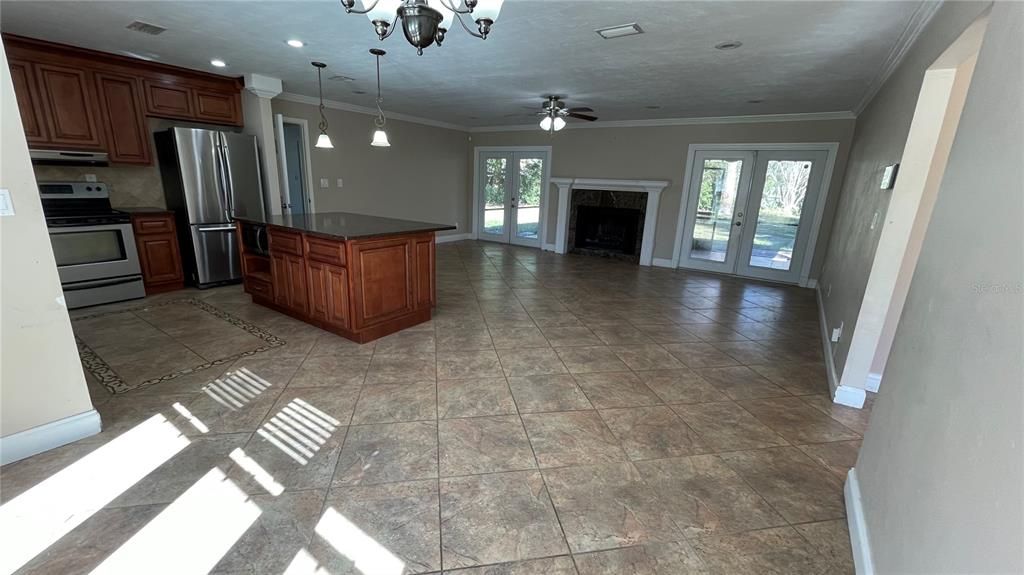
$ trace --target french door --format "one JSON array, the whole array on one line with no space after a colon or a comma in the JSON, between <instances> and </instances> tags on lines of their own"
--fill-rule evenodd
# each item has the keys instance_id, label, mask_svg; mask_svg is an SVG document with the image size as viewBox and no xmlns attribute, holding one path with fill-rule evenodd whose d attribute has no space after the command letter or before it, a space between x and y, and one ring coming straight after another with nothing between
<instances>
[{"instance_id":1,"label":"french door","mask_svg":"<svg viewBox=\"0 0 1024 575\"><path fill-rule=\"evenodd\" d=\"M477 180L476 190L478 195L477 232L479 239L532 247L540 247L543 230L542 214L549 175L548 168L549 152L538 150L526 151L478 151Z\"/></svg>"},{"instance_id":2,"label":"french door","mask_svg":"<svg viewBox=\"0 0 1024 575\"><path fill-rule=\"evenodd\" d=\"M696 151L692 165L684 224L681 266L691 268L790 283L799 283L817 204L823 189L823 177L829 152L825 149L771 149L767 150L718 150Z\"/></svg>"}]
</instances>

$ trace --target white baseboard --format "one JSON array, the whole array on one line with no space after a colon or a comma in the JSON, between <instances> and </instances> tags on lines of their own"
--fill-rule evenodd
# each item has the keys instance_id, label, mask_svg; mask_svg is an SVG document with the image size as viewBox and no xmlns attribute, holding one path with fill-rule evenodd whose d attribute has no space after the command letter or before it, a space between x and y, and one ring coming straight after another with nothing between
<instances>
[{"instance_id":1,"label":"white baseboard","mask_svg":"<svg viewBox=\"0 0 1024 575\"><path fill-rule=\"evenodd\" d=\"M818 285L818 280L814 278L810 278L801 281L799 285L810 289L816 289Z\"/></svg>"},{"instance_id":2,"label":"white baseboard","mask_svg":"<svg viewBox=\"0 0 1024 575\"><path fill-rule=\"evenodd\" d=\"M0 464L7 464L96 434L101 431L101 420L97 410L92 410L32 428L0 438Z\"/></svg>"},{"instance_id":3,"label":"white baseboard","mask_svg":"<svg viewBox=\"0 0 1024 575\"><path fill-rule=\"evenodd\" d=\"M817 303L819 311L819 322L821 329L822 342L828 382L832 396L835 397L838 384L838 378L836 372L827 320L821 290L816 287L815 290Z\"/></svg>"},{"instance_id":4,"label":"white baseboard","mask_svg":"<svg viewBox=\"0 0 1024 575\"><path fill-rule=\"evenodd\" d=\"M876 392L880 389L880 383L882 378L882 374L874 373L869 373L867 378L865 387L867 391Z\"/></svg>"},{"instance_id":5,"label":"white baseboard","mask_svg":"<svg viewBox=\"0 0 1024 575\"><path fill-rule=\"evenodd\" d=\"M848 472L844 488L848 527L855 566L856 575L874 575L874 569L867 527L859 485L855 467Z\"/></svg>"},{"instance_id":6,"label":"white baseboard","mask_svg":"<svg viewBox=\"0 0 1024 575\"><path fill-rule=\"evenodd\" d=\"M460 234L453 234L441 236L440 235L435 237L435 243L440 244L473 239L472 234L468 233L464 233Z\"/></svg>"},{"instance_id":7,"label":"white baseboard","mask_svg":"<svg viewBox=\"0 0 1024 575\"><path fill-rule=\"evenodd\" d=\"M866 394L864 389L857 388L849 386L839 385L835 390L833 396L833 402L842 405L859 409L863 407L866 399Z\"/></svg>"},{"instance_id":8,"label":"white baseboard","mask_svg":"<svg viewBox=\"0 0 1024 575\"><path fill-rule=\"evenodd\" d=\"M652 258L652 265L656 267L669 268L673 268L677 267L673 264L673 260L670 258Z\"/></svg>"},{"instance_id":9,"label":"white baseboard","mask_svg":"<svg viewBox=\"0 0 1024 575\"><path fill-rule=\"evenodd\" d=\"M556 251L556 247L554 243L550 243L548 244L543 244L542 246L542 250L545 251L555 252Z\"/></svg>"}]
</instances>

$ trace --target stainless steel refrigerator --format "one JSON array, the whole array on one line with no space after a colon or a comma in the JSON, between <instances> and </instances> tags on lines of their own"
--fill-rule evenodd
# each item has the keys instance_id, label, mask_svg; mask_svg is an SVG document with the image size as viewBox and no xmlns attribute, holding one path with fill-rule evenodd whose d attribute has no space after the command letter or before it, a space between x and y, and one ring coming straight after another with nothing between
<instances>
[{"instance_id":1,"label":"stainless steel refrigerator","mask_svg":"<svg viewBox=\"0 0 1024 575\"><path fill-rule=\"evenodd\" d=\"M173 128L155 134L161 174L168 208L175 212L186 277L196 286L205 287L239 280L241 276L233 216L264 218L265 209L257 142L255 136L210 130L186 128Z\"/></svg>"}]
</instances>

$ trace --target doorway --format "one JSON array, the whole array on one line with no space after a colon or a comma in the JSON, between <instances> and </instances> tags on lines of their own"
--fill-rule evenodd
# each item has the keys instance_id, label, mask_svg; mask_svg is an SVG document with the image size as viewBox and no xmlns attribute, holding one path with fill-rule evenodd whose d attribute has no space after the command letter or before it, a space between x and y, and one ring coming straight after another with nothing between
<instances>
[{"instance_id":1,"label":"doorway","mask_svg":"<svg viewBox=\"0 0 1024 575\"><path fill-rule=\"evenodd\" d=\"M691 150L691 159L687 169L689 176L684 192L680 266L688 268L794 284L804 283L808 273L837 145L825 144L816 146L719 146Z\"/></svg>"},{"instance_id":2,"label":"doorway","mask_svg":"<svg viewBox=\"0 0 1024 575\"><path fill-rule=\"evenodd\" d=\"M282 214L303 214L315 211L313 201L309 159L309 144L307 122L303 119L286 118L279 113L275 117L276 138L278 143L277 150L280 169Z\"/></svg>"},{"instance_id":3,"label":"doorway","mask_svg":"<svg viewBox=\"0 0 1024 575\"><path fill-rule=\"evenodd\" d=\"M550 147L530 148L498 148L476 147L474 213L476 235L479 239L529 247L541 247L546 231L545 219L547 193L550 176Z\"/></svg>"}]
</instances>

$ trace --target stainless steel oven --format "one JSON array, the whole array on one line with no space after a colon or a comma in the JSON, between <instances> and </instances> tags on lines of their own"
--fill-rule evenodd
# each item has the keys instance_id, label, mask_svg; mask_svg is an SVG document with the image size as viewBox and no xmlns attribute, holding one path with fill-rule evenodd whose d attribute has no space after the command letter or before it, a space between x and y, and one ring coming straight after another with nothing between
<instances>
[{"instance_id":1,"label":"stainless steel oven","mask_svg":"<svg viewBox=\"0 0 1024 575\"><path fill-rule=\"evenodd\" d=\"M52 247L66 301L69 309L144 297L145 293L141 273L141 269L129 214L111 209L105 184L73 182L69 183L41 183L40 189Z\"/></svg>"}]
</instances>

